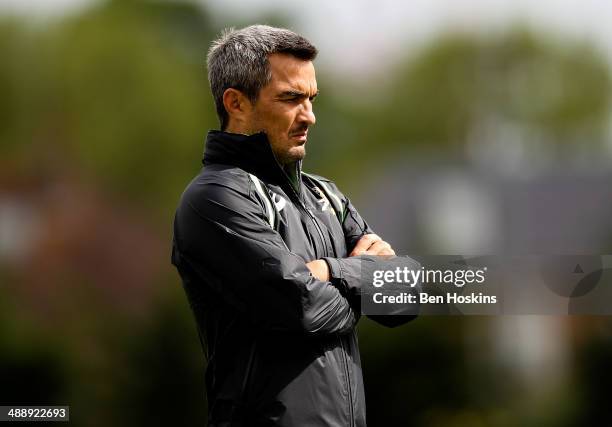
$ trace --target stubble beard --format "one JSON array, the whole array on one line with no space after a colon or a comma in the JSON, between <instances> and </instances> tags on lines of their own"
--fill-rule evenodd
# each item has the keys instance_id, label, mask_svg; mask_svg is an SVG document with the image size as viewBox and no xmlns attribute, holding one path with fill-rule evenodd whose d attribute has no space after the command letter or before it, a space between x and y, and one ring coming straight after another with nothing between
<instances>
[{"instance_id":1,"label":"stubble beard","mask_svg":"<svg viewBox=\"0 0 612 427\"><path fill-rule=\"evenodd\" d=\"M272 150L277 161L283 167L287 165L304 159L306 153L305 142L300 145L293 145L293 143L290 139L286 141L273 141L270 139L270 135L262 124L262 121L259 115L255 115L251 129L251 133L263 132L267 137Z\"/></svg>"},{"instance_id":2,"label":"stubble beard","mask_svg":"<svg viewBox=\"0 0 612 427\"><path fill-rule=\"evenodd\" d=\"M304 145L299 146L293 146L288 149L276 150L272 147L276 159L281 166L285 166L296 162L304 159L306 152Z\"/></svg>"}]
</instances>

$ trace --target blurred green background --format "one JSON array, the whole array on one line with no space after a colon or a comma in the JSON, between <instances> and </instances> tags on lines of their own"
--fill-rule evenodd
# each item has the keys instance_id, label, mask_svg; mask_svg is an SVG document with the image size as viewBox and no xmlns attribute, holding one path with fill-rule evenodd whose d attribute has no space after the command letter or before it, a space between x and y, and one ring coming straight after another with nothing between
<instances>
[{"instance_id":1,"label":"blurred green background","mask_svg":"<svg viewBox=\"0 0 612 427\"><path fill-rule=\"evenodd\" d=\"M170 264L171 227L175 206L185 186L199 171L205 133L218 125L206 79L205 55L210 42L223 27L252 24L244 16L220 21L199 4L134 0L97 2L55 19L41 20L10 14L0 17L0 404L70 404L72 426L204 425L206 410L203 378L205 365L194 322L176 272ZM314 106L318 121L311 134L305 169L334 179L381 235L401 253L534 253L610 253L612 240L610 183L612 174L611 113L611 72L607 56L585 39L538 30L537 26L518 24L495 32L441 31L369 75L345 79L330 60L317 67L321 95ZM369 422L373 426L612 426L607 396L612 356L612 322L606 317L448 317L425 317L390 331L363 319L359 325ZM422 193L457 195L456 182L462 182L470 195L462 208L453 205L453 199L427 198ZM257 22L293 27L291 15L262 16ZM305 34L317 45L325 33Z\"/></svg>"}]
</instances>

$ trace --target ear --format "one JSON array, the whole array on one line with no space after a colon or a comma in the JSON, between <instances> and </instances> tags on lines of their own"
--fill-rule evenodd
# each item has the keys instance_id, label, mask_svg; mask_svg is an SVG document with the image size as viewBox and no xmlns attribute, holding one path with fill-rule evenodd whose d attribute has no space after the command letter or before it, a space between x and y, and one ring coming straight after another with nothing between
<instances>
[{"instance_id":1,"label":"ear","mask_svg":"<svg viewBox=\"0 0 612 427\"><path fill-rule=\"evenodd\" d=\"M223 96L223 104L229 116L229 121L235 126L242 127L247 123L253 107L249 99L239 90L232 88L225 89Z\"/></svg>"}]
</instances>

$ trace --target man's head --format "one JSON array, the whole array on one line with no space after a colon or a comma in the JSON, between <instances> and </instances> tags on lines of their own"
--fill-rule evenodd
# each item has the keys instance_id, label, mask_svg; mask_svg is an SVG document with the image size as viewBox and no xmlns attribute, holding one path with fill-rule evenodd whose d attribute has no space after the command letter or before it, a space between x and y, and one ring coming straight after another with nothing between
<instances>
[{"instance_id":1,"label":"man's head","mask_svg":"<svg viewBox=\"0 0 612 427\"><path fill-rule=\"evenodd\" d=\"M318 92L313 62L318 50L303 37L288 30L260 25L256 25L237 30L226 30L212 45L208 54L208 77L222 130L236 133L251 134L263 131L267 136L277 159L283 165L302 159L304 155L308 127L316 122L311 105Z\"/></svg>"}]
</instances>

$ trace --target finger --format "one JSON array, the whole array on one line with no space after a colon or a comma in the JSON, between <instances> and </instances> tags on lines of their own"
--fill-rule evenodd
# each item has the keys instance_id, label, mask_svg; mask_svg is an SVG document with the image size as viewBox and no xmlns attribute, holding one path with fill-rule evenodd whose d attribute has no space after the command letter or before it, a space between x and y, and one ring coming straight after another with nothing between
<instances>
[{"instance_id":1,"label":"finger","mask_svg":"<svg viewBox=\"0 0 612 427\"><path fill-rule=\"evenodd\" d=\"M391 247L387 242L381 240L372 244L369 249L365 252L365 254L370 255L388 255L392 253L393 251Z\"/></svg>"},{"instance_id":2,"label":"finger","mask_svg":"<svg viewBox=\"0 0 612 427\"><path fill-rule=\"evenodd\" d=\"M391 246L387 246L389 247L384 247L380 249L376 255L381 256L394 256L396 255L394 250L393 250Z\"/></svg>"},{"instance_id":3,"label":"finger","mask_svg":"<svg viewBox=\"0 0 612 427\"><path fill-rule=\"evenodd\" d=\"M369 248L374 242L382 240L378 235L374 234L369 234L362 236L353 249L349 256L361 255L362 254L369 249Z\"/></svg>"}]
</instances>

